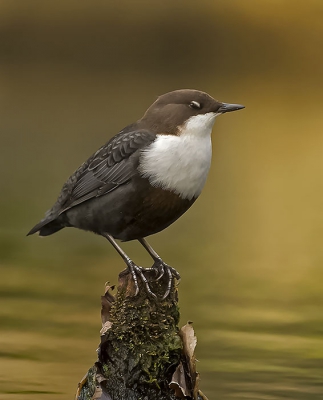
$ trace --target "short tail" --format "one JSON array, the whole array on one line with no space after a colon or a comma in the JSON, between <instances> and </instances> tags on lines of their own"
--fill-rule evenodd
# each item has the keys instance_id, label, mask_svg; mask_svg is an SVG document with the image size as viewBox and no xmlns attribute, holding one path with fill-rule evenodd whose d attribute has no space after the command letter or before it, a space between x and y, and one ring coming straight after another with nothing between
<instances>
[{"instance_id":1,"label":"short tail","mask_svg":"<svg viewBox=\"0 0 323 400\"><path fill-rule=\"evenodd\" d=\"M41 221L37 224L28 232L27 236L31 235L37 232L39 232L39 236L47 236L52 234L64 228L64 224L63 226L57 219L51 220L49 220L45 218L45 219Z\"/></svg>"}]
</instances>

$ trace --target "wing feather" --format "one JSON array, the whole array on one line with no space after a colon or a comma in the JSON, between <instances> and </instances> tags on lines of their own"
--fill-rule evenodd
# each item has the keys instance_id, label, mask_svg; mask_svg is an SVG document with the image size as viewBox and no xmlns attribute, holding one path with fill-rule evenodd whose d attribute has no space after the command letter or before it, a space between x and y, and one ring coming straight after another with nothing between
<instances>
[{"instance_id":1,"label":"wing feather","mask_svg":"<svg viewBox=\"0 0 323 400\"><path fill-rule=\"evenodd\" d=\"M71 176L64 186L56 204L51 211L56 211L55 214L59 214L91 198L107 194L121 185L129 181L137 172L137 165L141 149L152 143L155 139L156 135L150 131L140 130L135 130L128 132L121 132L113 138L99 150Z\"/></svg>"}]
</instances>

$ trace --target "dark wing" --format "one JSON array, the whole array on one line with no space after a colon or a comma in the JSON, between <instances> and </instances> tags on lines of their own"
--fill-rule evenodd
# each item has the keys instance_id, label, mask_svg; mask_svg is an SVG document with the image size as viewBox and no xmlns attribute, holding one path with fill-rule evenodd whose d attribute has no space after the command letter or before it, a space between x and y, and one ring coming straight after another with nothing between
<instances>
[{"instance_id":1,"label":"dark wing","mask_svg":"<svg viewBox=\"0 0 323 400\"><path fill-rule=\"evenodd\" d=\"M43 226L57 218L63 212L89 199L107 194L121 185L129 181L137 172L137 167L139 156L139 150L151 144L156 138L155 134L147 130L135 130L128 132L121 132L115 136L84 163L80 166L64 185L58 198L56 203L46 214L45 218L30 231L29 234L35 233Z\"/></svg>"},{"instance_id":2,"label":"dark wing","mask_svg":"<svg viewBox=\"0 0 323 400\"><path fill-rule=\"evenodd\" d=\"M91 198L100 196L108 193L130 180L137 172L136 165L139 155L138 151L155 141L156 135L145 129L140 131L134 131L125 133L121 132L113 138L93 155L69 180L64 186L61 194L64 196L59 196L58 201L62 209L60 213ZM68 185L68 193L64 194L64 187ZM77 179L73 178L75 174Z\"/></svg>"}]
</instances>

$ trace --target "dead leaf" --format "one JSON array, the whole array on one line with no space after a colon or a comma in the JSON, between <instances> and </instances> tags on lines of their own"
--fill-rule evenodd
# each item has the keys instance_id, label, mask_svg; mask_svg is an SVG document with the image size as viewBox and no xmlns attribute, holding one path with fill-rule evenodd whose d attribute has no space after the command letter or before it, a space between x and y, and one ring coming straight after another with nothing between
<instances>
[{"instance_id":1,"label":"dead leaf","mask_svg":"<svg viewBox=\"0 0 323 400\"><path fill-rule=\"evenodd\" d=\"M197 339L195 335L193 327L191 322L188 322L185 326L181 328L179 333L182 339L183 343L183 350L186 361L188 367L189 375L193 391L192 395L194 400L198 399L199 375L196 370L195 348L197 343Z\"/></svg>"},{"instance_id":2,"label":"dead leaf","mask_svg":"<svg viewBox=\"0 0 323 400\"><path fill-rule=\"evenodd\" d=\"M182 363L180 363L177 367L172 377L172 381L169 385L170 388L174 390L176 398L177 397L183 399L187 396L191 396L191 392L187 386L186 377L186 375Z\"/></svg>"},{"instance_id":3,"label":"dead leaf","mask_svg":"<svg viewBox=\"0 0 323 400\"><path fill-rule=\"evenodd\" d=\"M102 327L109 320L110 316L110 312L111 310L112 304L115 300L115 297L109 292L115 288L115 285L111 286L107 283L105 287L105 295L101 297L101 307L102 305L101 311L101 315Z\"/></svg>"},{"instance_id":4,"label":"dead leaf","mask_svg":"<svg viewBox=\"0 0 323 400\"><path fill-rule=\"evenodd\" d=\"M112 323L110 321L106 321L103 326L101 330L100 329L100 334L101 336L105 334L112 326Z\"/></svg>"}]
</instances>

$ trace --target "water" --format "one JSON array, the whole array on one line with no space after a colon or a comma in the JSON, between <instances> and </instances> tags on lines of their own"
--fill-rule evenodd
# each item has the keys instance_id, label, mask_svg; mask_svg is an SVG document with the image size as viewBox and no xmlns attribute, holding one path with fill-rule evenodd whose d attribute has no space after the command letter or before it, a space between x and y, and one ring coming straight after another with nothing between
<instances>
[{"instance_id":1,"label":"water","mask_svg":"<svg viewBox=\"0 0 323 400\"><path fill-rule=\"evenodd\" d=\"M242 4L234 2L218 7L206 0L197 13L193 2L185 2L186 18L177 3L165 2L151 9L145 2L132 9L133 17L125 12L130 3L122 2L117 6L95 2L96 7L79 7L77 17L72 1L45 6L35 1L24 2L24 7L14 7L11 2L1 2L1 28L5 41L1 51L4 56L1 68L1 131L0 263L1 269L0 292L0 399L15 400L73 398L78 382L95 360L100 328L100 298L107 280L114 283L124 264L105 240L89 233L66 230L44 240L24 236L53 203L63 182L76 167L120 128L138 118L158 94L181 87L201 88L223 101L245 104L246 110L221 117L216 122L213 139L214 156L209 179L201 197L187 214L167 230L151 238L150 242L166 261L180 271L183 279L179 288L182 324L192 319L198 339L197 355L202 390L211 399L299 399L314 400L323 398L323 356L322 181L323 176L322 98L322 3L314 1L296 7L294 3L264 1L261 9L251 0ZM123 246L136 261L148 266L150 261L135 242Z\"/></svg>"}]
</instances>

